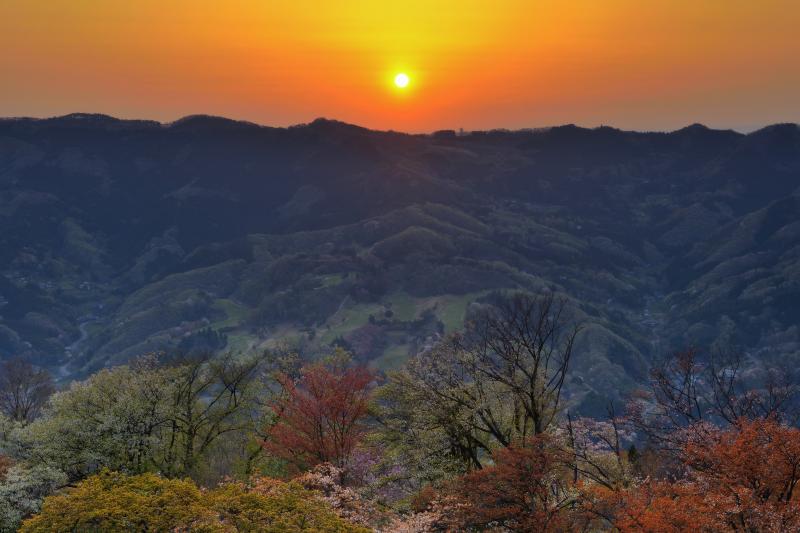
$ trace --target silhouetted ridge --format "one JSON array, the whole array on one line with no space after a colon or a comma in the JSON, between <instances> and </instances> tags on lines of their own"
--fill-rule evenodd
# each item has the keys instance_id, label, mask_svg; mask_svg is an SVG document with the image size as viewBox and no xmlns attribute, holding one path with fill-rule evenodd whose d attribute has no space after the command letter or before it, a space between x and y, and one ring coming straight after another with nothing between
<instances>
[{"instance_id":1,"label":"silhouetted ridge","mask_svg":"<svg viewBox=\"0 0 800 533\"><path fill-rule=\"evenodd\" d=\"M266 128L266 126L262 126L252 122L236 120L217 116L199 114L186 116L165 125L167 128L178 130L205 131L211 131L216 130L223 131L255 129Z\"/></svg>"}]
</instances>

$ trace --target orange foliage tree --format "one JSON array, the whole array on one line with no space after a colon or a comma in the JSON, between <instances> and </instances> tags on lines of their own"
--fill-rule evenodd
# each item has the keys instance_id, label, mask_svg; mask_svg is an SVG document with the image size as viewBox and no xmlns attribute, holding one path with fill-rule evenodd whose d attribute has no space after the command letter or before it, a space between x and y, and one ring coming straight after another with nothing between
<instances>
[{"instance_id":1,"label":"orange foliage tree","mask_svg":"<svg viewBox=\"0 0 800 533\"><path fill-rule=\"evenodd\" d=\"M569 455L547 435L543 434L526 439L523 445L514 445L497 449L493 454L493 465L474 471L459 478L452 488L455 503L452 507L452 514L456 522L453 526L458 530L498 527L511 531L564 531L570 529L570 508L574 503L574 491L570 490L569 472L563 469Z\"/></svg>"},{"instance_id":2,"label":"orange foliage tree","mask_svg":"<svg viewBox=\"0 0 800 533\"><path fill-rule=\"evenodd\" d=\"M656 531L660 532L683 531L800 531L800 503L796 490L800 477L800 429L781 424L773 419L739 419L729 429L713 431L706 429L702 433L703 439L692 438L684 445L683 454L686 478L676 481L646 481L639 486L625 491L611 491L598 486L588 492L588 511L604 517L622 532Z\"/></svg>"},{"instance_id":3,"label":"orange foliage tree","mask_svg":"<svg viewBox=\"0 0 800 533\"><path fill-rule=\"evenodd\" d=\"M268 452L285 460L296 469L302 471L321 463L330 463L343 470L347 470L354 450L363 439L367 429L365 423L374 379L374 375L364 367L348 367L318 363L304 367L296 380L284 375L278 378L284 392L271 406L276 422L269 431L264 445Z\"/></svg>"},{"instance_id":4,"label":"orange foliage tree","mask_svg":"<svg viewBox=\"0 0 800 533\"><path fill-rule=\"evenodd\" d=\"M583 508L589 518L598 518L607 525L613 525L613 530L623 532L681 533L689 531L706 532L726 530L723 523L706 506L703 494L699 493L696 484L683 481L673 482L648 479L638 486L622 491L617 491L596 485L586 488L582 502ZM601 526L600 530L609 529Z\"/></svg>"},{"instance_id":5,"label":"orange foliage tree","mask_svg":"<svg viewBox=\"0 0 800 533\"><path fill-rule=\"evenodd\" d=\"M795 491L800 478L800 430L779 423L772 419L743 420L738 421L733 428L716 433L710 442L689 442L686 447L686 462L699 489L706 494L706 503L719 516L734 529L745 531L800 530L800 502Z\"/></svg>"}]
</instances>

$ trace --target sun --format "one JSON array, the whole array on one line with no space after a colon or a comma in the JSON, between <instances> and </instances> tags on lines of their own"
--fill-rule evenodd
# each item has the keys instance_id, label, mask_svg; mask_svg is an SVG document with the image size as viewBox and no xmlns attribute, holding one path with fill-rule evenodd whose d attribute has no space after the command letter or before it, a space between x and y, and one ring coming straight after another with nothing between
<instances>
[{"instance_id":1,"label":"sun","mask_svg":"<svg viewBox=\"0 0 800 533\"><path fill-rule=\"evenodd\" d=\"M402 72L397 74L394 78L394 82L395 86L402 89L407 87L410 82L410 77L405 73Z\"/></svg>"}]
</instances>

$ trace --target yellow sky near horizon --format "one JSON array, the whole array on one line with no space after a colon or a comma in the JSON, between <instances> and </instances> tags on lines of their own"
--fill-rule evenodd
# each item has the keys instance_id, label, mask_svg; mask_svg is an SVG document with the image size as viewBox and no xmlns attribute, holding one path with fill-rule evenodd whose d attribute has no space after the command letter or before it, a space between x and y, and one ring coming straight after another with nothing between
<instances>
[{"instance_id":1,"label":"yellow sky near horizon","mask_svg":"<svg viewBox=\"0 0 800 533\"><path fill-rule=\"evenodd\" d=\"M49 116L77 111L101 112L122 117L169 121L188 114L209 113L274 125L301 124L321 115L380 129L427 131L440 128L532 127L572 122L589 126L604 124L637 129L673 129L692 122L745 129L781 121L800 121L800 2L793 0L492 0L318 1L249 0L1 0L0 13L0 116ZM391 80L400 70L409 74L412 82L404 92L393 88Z\"/></svg>"}]
</instances>

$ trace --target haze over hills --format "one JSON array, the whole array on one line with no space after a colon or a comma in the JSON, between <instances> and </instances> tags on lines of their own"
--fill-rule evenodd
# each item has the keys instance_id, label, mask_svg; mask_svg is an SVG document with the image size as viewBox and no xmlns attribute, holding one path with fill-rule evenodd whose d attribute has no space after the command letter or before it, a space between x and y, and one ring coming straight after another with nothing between
<instances>
[{"instance_id":1,"label":"haze over hills","mask_svg":"<svg viewBox=\"0 0 800 533\"><path fill-rule=\"evenodd\" d=\"M646 379L649 362L670 350L688 345L741 347L752 363L795 363L800 350L800 127L794 123L770 126L746 135L694 125L667 134L565 126L536 130L413 135L375 131L324 119L291 128L272 128L200 115L168 124L77 114L51 119L6 119L0 126L0 357L23 355L70 378L152 351L181 349L254 350L285 341L312 355L335 343L346 346L360 359L388 369L462 325L469 313L501 290L553 290L569 296L585 326L579 340L569 389L585 411L603 407L599 399L627 391Z\"/></svg>"}]
</instances>

